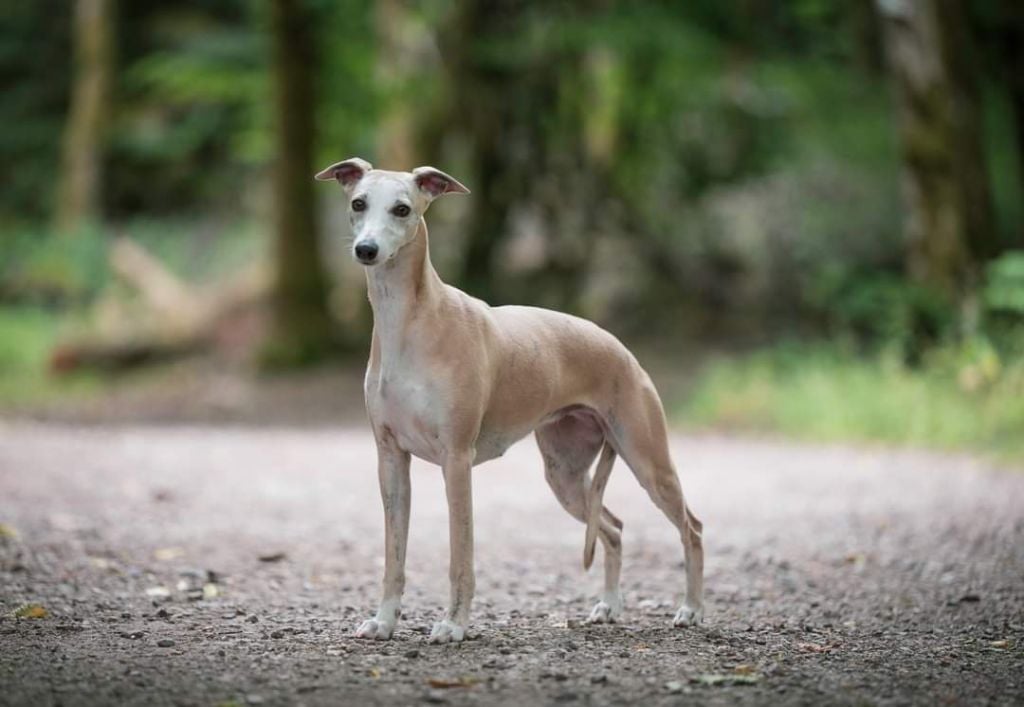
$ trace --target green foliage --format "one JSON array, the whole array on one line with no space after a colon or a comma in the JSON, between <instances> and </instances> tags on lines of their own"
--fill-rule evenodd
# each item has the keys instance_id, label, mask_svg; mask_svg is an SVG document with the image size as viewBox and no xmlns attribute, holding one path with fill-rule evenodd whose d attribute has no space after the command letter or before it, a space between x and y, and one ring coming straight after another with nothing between
<instances>
[{"instance_id":1,"label":"green foliage","mask_svg":"<svg viewBox=\"0 0 1024 707\"><path fill-rule=\"evenodd\" d=\"M679 409L680 417L690 423L734 430L776 433L812 440L835 441L876 441L890 444L978 450L1024 460L1024 357L1003 363L994 349L982 340L973 340L961 346L935 351L922 368L908 368L899 357L884 355L866 359L841 348L800 345L782 346L753 355L714 363L703 373L691 398Z\"/></svg>"},{"instance_id":2,"label":"green foliage","mask_svg":"<svg viewBox=\"0 0 1024 707\"><path fill-rule=\"evenodd\" d=\"M57 234L44 229L20 229L2 235L6 256L0 263L0 302L56 306L82 304L91 300L110 284L108 257L111 234L103 229L91 228L75 234ZM127 234L153 254L172 271L193 282L207 282L237 270L259 256L266 246L266 232L255 223L235 221L222 226L218 223L137 219L124 224L118 232Z\"/></svg>"},{"instance_id":3,"label":"green foliage","mask_svg":"<svg viewBox=\"0 0 1024 707\"><path fill-rule=\"evenodd\" d=\"M58 236L47 230L26 228L2 234L5 257L0 263L0 301L54 305L84 302L96 294L102 287L108 276L106 262L107 245L104 233L97 228L88 228L79 233Z\"/></svg>"},{"instance_id":4,"label":"green foliage","mask_svg":"<svg viewBox=\"0 0 1024 707\"><path fill-rule=\"evenodd\" d=\"M910 282L900 275L893 273L836 268L824 270L819 274L811 302L819 307L830 330L840 337L852 337L866 348L875 349L882 347L899 352L907 360L916 360L924 350L950 335L955 319L949 304L928 290Z\"/></svg>"},{"instance_id":5,"label":"green foliage","mask_svg":"<svg viewBox=\"0 0 1024 707\"><path fill-rule=\"evenodd\" d=\"M1024 320L1024 250L1006 253L989 264L983 296L986 307L993 312L1014 315Z\"/></svg>"},{"instance_id":6,"label":"green foliage","mask_svg":"<svg viewBox=\"0 0 1024 707\"><path fill-rule=\"evenodd\" d=\"M66 0L40 0L32 2L0 2L0 83L4 88L0 108L0 165L0 222L20 224L36 222L47 217L51 206L51 190L54 183L70 83L70 52L69 29L71 15Z\"/></svg>"},{"instance_id":7,"label":"green foliage","mask_svg":"<svg viewBox=\"0 0 1024 707\"><path fill-rule=\"evenodd\" d=\"M100 383L95 377L78 375L57 380L49 375L48 367L49 357L65 318L46 310L30 307L0 307L0 405L7 407L85 394L96 389Z\"/></svg>"}]
</instances>

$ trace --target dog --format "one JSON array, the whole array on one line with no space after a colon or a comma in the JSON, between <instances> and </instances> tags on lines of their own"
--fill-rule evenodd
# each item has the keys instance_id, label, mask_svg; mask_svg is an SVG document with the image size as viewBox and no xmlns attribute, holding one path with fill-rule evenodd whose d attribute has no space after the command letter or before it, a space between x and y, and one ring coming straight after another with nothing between
<instances>
[{"instance_id":1,"label":"dog","mask_svg":"<svg viewBox=\"0 0 1024 707\"><path fill-rule=\"evenodd\" d=\"M703 620L703 561L702 524L687 507L670 455L664 410L651 380L629 350L612 335L588 320L545 309L523 306L493 307L443 282L431 264L425 213L436 197L470 191L448 174L427 165L408 172L374 170L369 162L355 157L326 167L315 178L339 182L347 196L355 259L365 267L374 324L364 388L366 407L377 445L379 482L385 517L385 563L382 598L376 615L358 626L357 638L390 640L400 616L410 509L410 454L442 467L449 512L451 597L447 615L431 627L431 643L459 642L465 638L475 586L471 469L502 454L511 445L533 431L543 458L546 479L563 508L586 525L583 563L589 570L598 538L604 549L604 592L588 618L597 624L617 620L623 604L619 587L622 522L602 504L602 495L616 457L621 456L649 496L680 532L686 567L686 595L672 622L679 627L697 624ZM600 453L592 481L588 470Z\"/></svg>"}]
</instances>

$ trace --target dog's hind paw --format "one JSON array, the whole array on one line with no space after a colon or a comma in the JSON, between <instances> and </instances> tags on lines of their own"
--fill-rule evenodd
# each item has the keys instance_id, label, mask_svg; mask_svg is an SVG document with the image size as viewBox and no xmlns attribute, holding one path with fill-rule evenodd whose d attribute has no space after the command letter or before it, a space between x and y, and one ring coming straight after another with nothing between
<instances>
[{"instance_id":1,"label":"dog's hind paw","mask_svg":"<svg viewBox=\"0 0 1024 707\"><path fill-rule=\"evenodd\" d=\"M389 640L394 630L394 625L374 618L364 621L356 631L355 634L356 638L383 640Z\"/></svg>"},{"instance_id":2,"label":"dog's hind paw","mask_svg":"<svg viewBox=\"0 0 1024 707\"><path fill-rule=\"evenodd\" d=\"M437 622L433 625L429 639L429 643L437 643L460 642L464 640L465 636L465 627L445 619L445 620Z\"/></svg>"},{"instance_id":3,"label":"dog's hind paw","mask_svg":"<svg viewBox=\"0 0 1024 707\"><path fill-rule=\"evenodd\" d=\"M692 608L684 604L677 612L673 620L673 625L678 627L687 626L695 626L703 621L704 612L703 607Z\"/></svg>"},{"instance_id":4,"label":"dog's hind paw","mask_svg":"<svg viewBox=\"0 0 1024 707\"><path fill-rule=\"evenodd\" d=\"M593 608L587 620L588 623L595 624L614 623L621 612L621 606L609 603L603 600L597 603Z\"/></svg>"}]
</instances>

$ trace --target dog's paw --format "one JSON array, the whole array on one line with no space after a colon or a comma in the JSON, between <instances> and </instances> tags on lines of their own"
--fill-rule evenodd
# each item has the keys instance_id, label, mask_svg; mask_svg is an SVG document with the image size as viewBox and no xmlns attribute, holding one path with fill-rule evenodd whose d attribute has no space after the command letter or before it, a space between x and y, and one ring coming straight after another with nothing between
<instances>
[{"instance_id":1,"label":"dog's paw","mask_svg":"<svg viewBox=\"0 0 1024 707\"><path fill-rule=\"evenodd\" d=\"M692 608L684 604L677 612L673 620L673 625L678 627L689 626L694 626L702 623L704 615L703 607Z\"/></svg>"},{"instance_id":2,"label":"dog's paw","mask_svg":"<svg viewBox=\"0 0 1024 707\"><path fill-rule=\"evenodd\" d=\"M588 623L595 624L614 623L618 618L621 613L621 602L609 602L605 600L600 600L593 608L587 620Z\"/></svg>"},{"instance_id":3,"label":"dog's paw","mask_svg":"<svg viewBox=\"0 0 1024 707\"><path fill-rule=\"evenodd\" d=\"M364 621L356 631L355 634L356 638L382 640L389 640L394 630L394 624L385 622L375 618Z\"/></svg>"},{"instance_id":4,"label":"dog's paw","mask_svg":"<svg viewBox=\"0 0 1024 707\"><path fill-rule=\"evenodd\" d=\"M434 624L431 631L429 639L429 643L437 643L462 642L465 638L465 627L445 619Z\"/></svg>"}]
</instances>

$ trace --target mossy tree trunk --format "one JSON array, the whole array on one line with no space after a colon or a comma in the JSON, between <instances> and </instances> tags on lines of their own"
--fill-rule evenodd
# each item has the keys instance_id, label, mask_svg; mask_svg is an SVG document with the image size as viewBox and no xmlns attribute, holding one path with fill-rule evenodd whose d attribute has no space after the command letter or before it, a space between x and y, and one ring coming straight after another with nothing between
<instances>
[{"instance_id":1,"label":"mossy tree trunk","mask_svg":"<svg viewBox=\"0 0 1024 707\"><path fill-rule=\"evenodd\" d=\"M982 145L981 107L976 78L972 72L972 37L962 0L879 0L878 6L882 14L889 67L893 79L902 156L908 272L918 282L944 295L952 302L961 302L973 287L978 264L997 252L988 176Z\"/></svg>"},{"instance_id":2,"label":"mossy tree trunk","mask_svg":"<svg viewBox=\"0 0 1024 707\"><path fill-rule=\"evenodd\" d=\"M587 165L584 106L579 96L584 92L585 58L581 50L553 45L527 50L534 9L545 6L526 0L461 0L455 5L452 20L441 36L441 51L448 75L452 115L458 126L469 139L473 158L471 210L467 226L467 243L458 283L473 295L495 304L517 301L575 310L591 249L580 241L589 231L585 199L590 172ZM544 258L527 273L518 274L516 283L508 282L498 258L515 221L525 216L533 221L544 241ZM574 10L573 21L590 8L585 4Z\"/></svg>"},{"instance_id":3,"label":"mossy tree trunk","mask_svg":"<svg viewBox=\"0 0 1024 707\"><path fill-rule=\"evenodd\" d=\"M74 72L69 110L64 132L62 161L58 183L55 226L61 233L74 233L86 225L99 219L100 211L104 132L109 111L110 89L113 71L114 15L115 7L114 0L75 0L73 11Z\"/></svg>"},{"instance_id":4,"label":"mossy tree trunk","mask_svg":"<svg viewBox=\"0 0 1024 707\"><path fill-rule=\"evenodd\" d=\"M1003 0L1003 52L1008 90L1013 111L1014 131L1016 143L1016 158L1019 184L1024 188L1024 4L1019 0ZM1019 221L1016 225L1015 242L1016 247L1024 247L1024 206L1018 206L1018 215ZM1024 205L1024 191L1018 195L1020 205Z\"/></svg>"},{"instance_id":5,"label":"mossy tree trunk","mask_svg":"<svg viewBox=\"0 0 1024 707\"><path fill-rule=\"evenodd\" d=\"M314 362L329 353L336 339L327 305L327 282L320 249L313 177L314 127L315 106L314 87L317 63L313 17L305 0L271 0L271 19L276 156L273 174L276 285L273 297L273 317L271 333L264 352L264 362L273 367L288 367Z\"/></svg>"}]
</instances>

